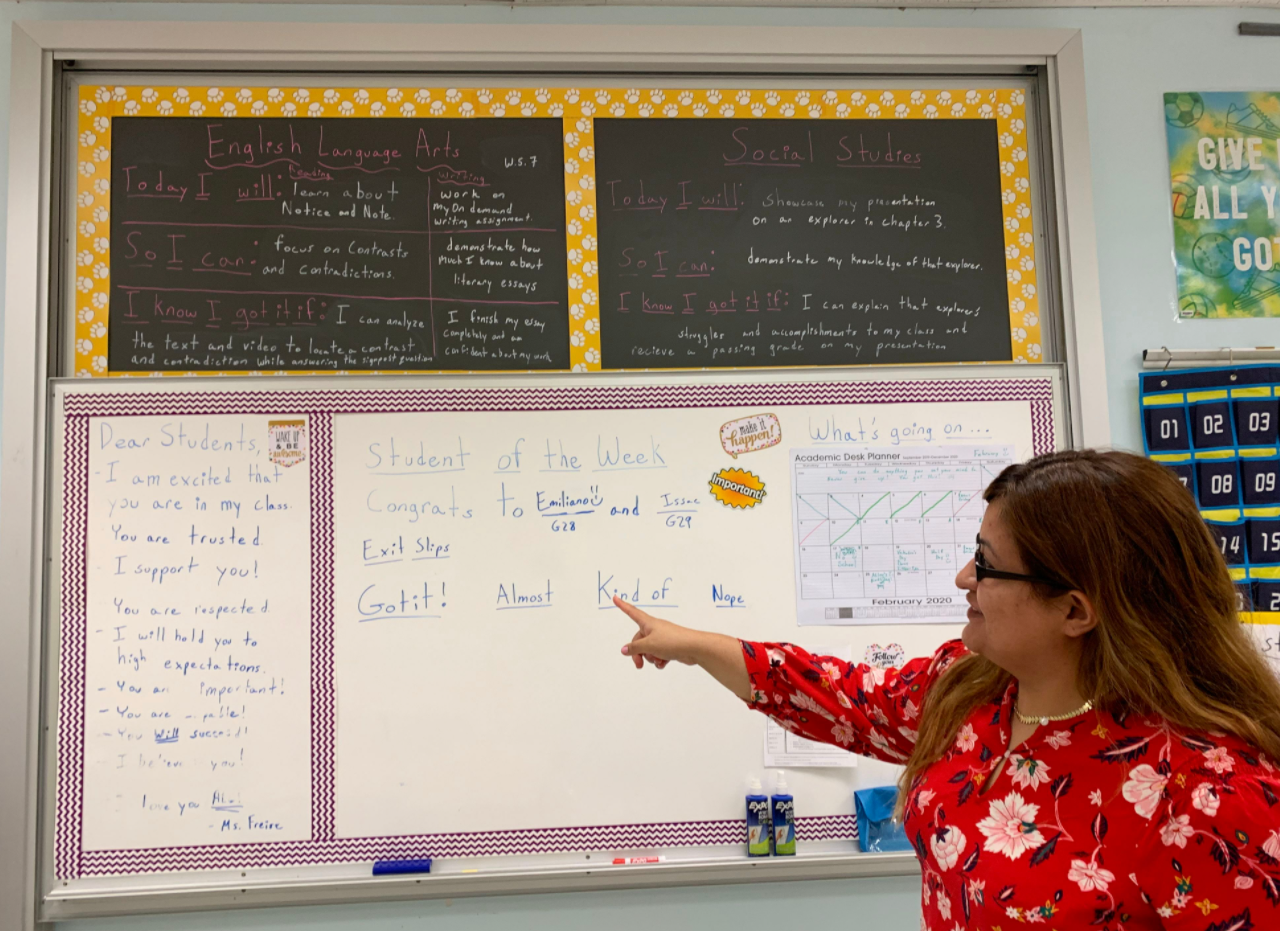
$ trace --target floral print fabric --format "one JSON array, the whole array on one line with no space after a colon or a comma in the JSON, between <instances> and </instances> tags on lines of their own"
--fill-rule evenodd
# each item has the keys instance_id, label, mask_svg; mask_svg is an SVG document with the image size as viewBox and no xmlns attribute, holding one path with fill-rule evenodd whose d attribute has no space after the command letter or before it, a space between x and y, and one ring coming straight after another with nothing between
<instances>
[{"instance_id":1,"label":"floral print fabric","mask_svg":"<svg viewBox=\"0 0 1280 931\"><path fill-rule=\"evenodd\" d=\"M1016 685L1014 681L999 702L978 707L959 730L948 753L924 772L909 792L905 826L923 870L922 927L928 931L1008 931L1028 924L1063 929L1220 931L1280 928L1280 766L1235 737L1184 732L1162 720L1096 711L1041 727L1018 748L1008 748ZM902 763L912 751L925 694L949 664L966 652L959 640L946 643L934 654L889 671L812 655L790 644L742 642L753 694L749 704L793 732L883 760Z\"/></svg>"}]
</instances>

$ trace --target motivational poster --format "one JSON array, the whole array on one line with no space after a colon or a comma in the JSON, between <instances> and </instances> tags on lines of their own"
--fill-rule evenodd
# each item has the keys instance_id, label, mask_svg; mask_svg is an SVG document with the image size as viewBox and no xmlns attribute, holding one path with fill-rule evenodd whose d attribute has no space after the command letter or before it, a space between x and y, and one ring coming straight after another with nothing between
<instances>
[{"instance_id":1,"label":"motivational poster","mask_svg":"<svg viewBox=\"0 0 1280 931\"><path fill-rule=\"evenodd\" d=\"M1164 104L1171 174L1171 197L1179 316L1189 318L1280 316L1280 233L1277 229L1276 200L1280 178L1280 91L1264 92L1165 93Z\"/></svg>"}]
</instances>

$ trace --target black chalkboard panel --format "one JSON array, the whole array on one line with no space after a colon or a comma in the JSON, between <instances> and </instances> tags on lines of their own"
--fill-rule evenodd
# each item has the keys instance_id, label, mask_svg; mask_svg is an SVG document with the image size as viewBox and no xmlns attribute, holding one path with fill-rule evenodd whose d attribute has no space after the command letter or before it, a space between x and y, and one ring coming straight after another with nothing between
<instances>
[{"instance_id":1,"label":"black chalkboard panel","mask_svg":"<svg viewBox=\"0 0 1280 931\"><path fill-rule=\"evenodd\" d=\"M563 369L569 367L563 164L560 119L379 119L116 118L113 122L109 366L114 371L193 371L431 369Z\"/></svg>"},{"instance_id":2,"label":"black chalkboard panel","mask_svg":"<svg viewBox=\"0 0 1280 931\"><path fill-rule=\"evenodd\" d=\"M605 368L869 364L1009 360L1011 352L996 122L992 120L617 120L595 123L603 363Z\"/></svg>"}]
</instances>

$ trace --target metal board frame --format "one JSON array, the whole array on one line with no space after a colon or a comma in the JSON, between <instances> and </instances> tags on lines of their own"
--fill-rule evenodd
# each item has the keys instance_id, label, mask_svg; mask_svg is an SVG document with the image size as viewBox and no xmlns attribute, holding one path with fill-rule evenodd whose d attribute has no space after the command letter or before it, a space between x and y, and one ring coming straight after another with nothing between
<instances>
[{"instance_id":1,"label":"metal board frame","mask_svg":"<svg viewBox=\"0 0 1280 931\"><path fill-rule=\"evenodd\" d=\"M1081 34L1069 29L956 29L723 27L708 35L674 27L598 26L521 26L293 23L275 29L269 24L84 21L18 22L12 32L9 203L5 316L2 467L0 473L0 584L8 605L1 621L9 649L0 654L0 736L11 750L0 759L0 931L28 931L56 915L40 907L41 749L48 725L41 717L49 538L45 488L48 468L48 379L59 372L52 351L59 270L50 266L59 207L53 155L59 143L54 117L58 84L55 62L73 61L89 67L124 70L335 71L646 74L959 74L1044 66L1057 278L1062 299L1068 443L1078 446L1106 445L1110 440L1105 379ZM888 874L915 870L905 858L827 865L804 857L791 864L754 869L722 864L681 866L679 874L649 870L606 881L584 870L500 876L466 891L485 894L615 887ZM314 886L205 898L101 897L73 911L78 915L424 895L420 880L404 887L334 884L332 896Z\"/></svg>"}]
</instances>

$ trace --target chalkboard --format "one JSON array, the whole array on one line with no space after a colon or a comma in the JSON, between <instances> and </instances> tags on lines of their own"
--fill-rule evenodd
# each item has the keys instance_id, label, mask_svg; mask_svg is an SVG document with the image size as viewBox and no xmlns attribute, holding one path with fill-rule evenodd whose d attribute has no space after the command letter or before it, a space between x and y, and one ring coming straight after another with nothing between
<instances>
[{"instance_id":1,"label":"chalkboard","mask_svg":"<svg viewBox=\"0 0 1280 931\"><path fill-rule=\"evenodd\" d=\"M112 127L109 363L112 371L395 370L448 369L567 369L569 365L561 121L549 119L293 119L116 117Z\"/></svg>"},{"instance_id":2,"label":"chalkboard","mask_svg":"<svg viewBox=\"0 0 1280 931\"><path fill-rule=\"evenodd\" d=\"M697 121L597 120L602 355L605 368L867 364L1010 360L1011 342L996 120L858 120L708 119Z\"/></svg>"}]
</instances>

